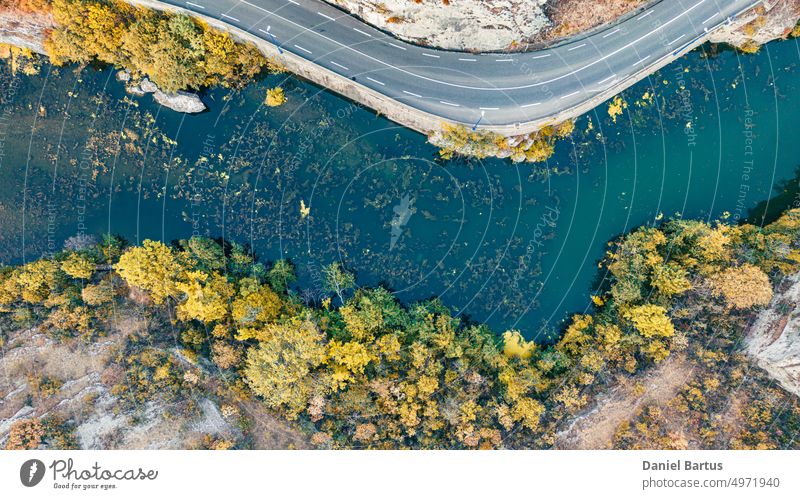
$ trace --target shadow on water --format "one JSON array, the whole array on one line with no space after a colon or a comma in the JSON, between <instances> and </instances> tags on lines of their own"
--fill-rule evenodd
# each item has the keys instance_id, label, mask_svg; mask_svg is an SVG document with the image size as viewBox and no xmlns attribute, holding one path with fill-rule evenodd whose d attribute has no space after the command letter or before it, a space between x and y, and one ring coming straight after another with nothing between
<instances>
[{"instance_id":1,"label":"shadow on water","mask_svg":"<svg viewBox=\"0 0 800 499\"><path fill-rule=\"evenodd\" d=\"M782 181L777 184L774 189L775 195L768 199L760 202L748 212L745 222L759 226L764 226L773 222L786 210L800 207L800 164L795 168L795 174L794 178Z\"/></svg>"}]
</instances>

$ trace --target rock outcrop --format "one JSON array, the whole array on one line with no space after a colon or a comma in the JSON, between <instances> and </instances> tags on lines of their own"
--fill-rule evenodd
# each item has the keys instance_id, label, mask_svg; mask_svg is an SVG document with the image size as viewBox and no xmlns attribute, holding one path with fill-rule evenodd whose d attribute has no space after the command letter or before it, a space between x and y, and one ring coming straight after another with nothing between
<instances>
[{"instance_id":1,"label":"rock outcrop","mask_svg":"<svg viewBox=\"0 0 800 499\"><path fill-rule=\"evenodd\" d=\"M726 43L747 51L755 51L761 45L773 40L789 36L800 18L800 0L768 0L742 17L728 25L719 28L709 35L709 41L716 43Z\"/></svg>"},{"instance_id":2,"label":"rock outcrop","mask_svg":"<svg viewBox=\"0 0 800 499\"><path fill-rule=\"evenodd\" d=\"M747 333L746 352L750 357L785 389L800 396L800 274L796 274L788 281L789 287L784 292L775 296L769 308L762 311Z\"/></svg>"},{"instance_id":3,"label":"rock outcrop","mask_svg":"<svg viewBox=\"0 0 800 499\"><path fill-rule=\"evenodd\" d=\"M154 100L163 106L179 112L193 114L205 111L207 108L198 95L193 93L180 91L173 94L167 94L162 91L152 82L148 79L144 78L136 84L131 83L132 80L129 72L122 70L117 73L117 80L126 84L126 91L133 95L142 96L146 94L153 94Z\"/></svg>"},{"instance_id":4,"label":"rock outcrop","mask_svg":"<svg viewBox=\"0 0 800 499\"><path fill-rule=\"evenodd\" d=\"M418 2L410 0L326 0L332 4L338 6L370 24L393 34L399 38L422 45L458 50L498 51L510 48L515 44L534 36L550 24L544 9L549 0L460 0L456 1L426 0Z\"/></svg>"}]
</instances>

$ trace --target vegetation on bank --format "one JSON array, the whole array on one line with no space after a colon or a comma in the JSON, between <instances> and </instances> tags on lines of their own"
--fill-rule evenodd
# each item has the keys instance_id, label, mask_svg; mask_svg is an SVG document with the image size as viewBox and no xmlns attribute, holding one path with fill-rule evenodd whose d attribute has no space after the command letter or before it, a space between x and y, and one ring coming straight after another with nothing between
<instances>
[{"instance_id":1,"label":"vegetation on bank","mask_svg":"<svg viewBox=\"0 0 800 499\"><path fill-rule=\"evenodd\" d=\"M506 137L493 132L469 130L462 125L442 124L441 130L431 135L430 142L440 147L439 155L445 159L450 159L457 155L473 157L480 159L488 157L510 158L513 162L541 162L550 158L554 152L557 140L569 137L575 129L574 121L569 120L555 126L545 126L541 130L526 135L513 137Z\"/></svg>"},{"instance_id":2,"label":"vegetation on bank","mask_svg":"<svg viewBox=\"0 0 800 499\"><path fill-rule=\"evenodd\" d=\"M312 442L321 447L443 448L547 447L553 444L558 425L586 407L598 389L665 360L674 352L690 348L708 362L722 362L730 353L710 340L722 337L734 342L753 309L768 304L773 292L772 283L800 268L800 210L791 210L767 227L671 219L658 227L643 227L611 243L601 266L606 276L594 313L574 316L555 345L535 345L513 330L498 336L486 327L457 318L437 300L403 306L384 288L357 289L354 276L337 263L323 269L327 297L318 302L306 302L293 284L296 278L291 263L283 259L266 266L241 246L200 238L179 241L170 246L150 240L132 248L110 236L100 244L0 271L0 320L20 326L36 325L56 339L98 338L122 302L138 304L154 317L163 315L185 358L212 362L231 396L244 399L256 396L275 412L309 430ZM155 397L172 398L191 387L193 374L154 338L132 338L116 360L120 380L112 392L134 405ZM622 431L618 437L620 445L635 438ZM720 379L708 385L719 390Z\"/></svg>"},{"instance_id":3,"label":"vegetation on bank","mask_svg":"<svg viewBox=\"0 0 800 499\"><path fill-rule=\"evenodd\" d=\"M165 92L221 85L231 87L242 86L264 70L276 72L283 71L279 65L269 60L253 45L236 42L230 34L213 28L201 20L181 14L162 12L135 6L119 0L25 0L17 2L22 10L50 12L58 26L50 32L45 42L45 48L53 64L101 62L129 70L135 78L147 77Z\"/></svg>"}]
</instances>

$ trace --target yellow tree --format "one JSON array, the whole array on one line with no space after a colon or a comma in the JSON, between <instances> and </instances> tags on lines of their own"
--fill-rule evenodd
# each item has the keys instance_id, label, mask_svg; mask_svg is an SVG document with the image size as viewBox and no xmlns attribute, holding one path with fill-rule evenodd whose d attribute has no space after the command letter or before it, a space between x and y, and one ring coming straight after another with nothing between
<instances>
[{"instance_id":1,"label":"yellow tree","mask_svg":"<svg viewBox=\"0 0 800 499\"><path fill-rule=\"evenodd\" d=\"M77 279L90 279L95 269L95 264L84 255L77 253L71 253L61 263L61 269L68 275Z\"/></svg>"},{"instance_id":2,"label":"yellow tree","mask_svg":"<svg viewBox=\"0 0 800 499\"><path fill-rule=\"evenodd\" d=\"M731 267L710 277L709 282L712 292L717 296L722 296L730 307L738 309L744 309L756 306L767 306L772 299L773 293L769 277L759 268L749 264L745 264L739 267Z\"/></svg>"},{"instance_id":3,"label":"yellow tree","mask_svg":"<svg viewBox=\"0 0 800 499\"><path fill-rule=\"evenodd\" d=\"M244 278L239 281L240 288L238 296L233 302L232 307L232 316L234 320L243 325L250 325L270 322L278 318L280 314L282 305L280 297L271 289L267 286L258 283L257 279L249 278Z\"/></svg>"},{"instance_id":4,"label":"yellow tree","mask_svg":"<svg viewBox=\"0 0 800 499\"><path fill-rule=\"evenodd\" d=\"M244 373L247 381L256 394L262 397L269 408L282 411L291 419L296 418L308 405L310 399L316 389L321 391L312 372L325 360L324 336L309 319L295 318L285 324L272 327L270 332L257 347L249 348Z\"/></svg>"},{"instance_id":5,"label":"yellow tree","mask_svg":"<svg viewBox=\"0 0 800 499\"><path fill-rule=\"evenodd\" d=\"M184 270L176 256L169 247L160 242L145 240L141 247L132 247L123 253L114 268L117 272L128 284L147 291L156 304L162 304L166 298L177 296L179 291L177 285L179 277Z\"/></svg>"},{"instance_id":6,"label":"yellow tree","mask_svg":"<svg viewBox=\"0 0 800 499\"><path fill-rule=\"evenodd\" d=\"M207 323L224 320L228 313L230 300L234 293L233 287L225 277L215 272L210 274L200 271L191 271L186 273L186 278L176 284L177 289L183 294L183 300L177 307L178 317L182 320L188 320L195 319Z\"/></svg>"}]
</instances>

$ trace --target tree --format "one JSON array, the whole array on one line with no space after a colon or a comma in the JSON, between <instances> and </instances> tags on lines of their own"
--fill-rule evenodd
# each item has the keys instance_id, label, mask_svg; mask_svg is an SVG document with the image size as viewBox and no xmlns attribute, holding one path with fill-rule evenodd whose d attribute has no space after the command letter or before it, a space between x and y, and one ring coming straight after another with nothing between
<instances>
[{"instance_id":1,"label":"tree","mask_svg":"<svg viewBox=\"0 0 800 499\"><path fill-rule=\"evenodd\" d=\"M70 253L61 263L61 268L68 276L78 279L90 279L95 270L96 264L85 255L80 253Z\"/></svg>"},{"instance_id":2,"label":"tree","mask_svg":"<svg viewBox=\"0 0 800 499\"><path fill-rule=\"evenodd\" d=\"M16 277L16 283L21 291L22 299L30 303L38 303L43 301L48 298L53 290L59 286L60 282L59 276L60 268L57 263L50 260L43 259L28 264L22 267Z\"/></svg>"},{"instance_id":3,"label":"tree","mask_svg":"<svg viewBox=\"0 0 800 499\"><path fill-rule=\"evenodd\" d=\"M10 429L8 438L6 445L6 450L31 450L36 449L42 444L45 433L44 425L37 419L29 419L27 420L20 420L13 423Z\"/></svg>"},{"instance_id":4,"label":"tree","mask_svg":"<svg viewBox=\"0 0 800 499\"><path fill-rule=\"evenodd\" d=\"M730 267L710 277L708 281L713 294L717 296L722 296L730 307L738 309L745 309L757 306L765 306L769 304L773 295L772 287L768 276L760 269L750 264L745 264L738 267Z\"/></svg>"},{"instance_id":5,"label":"tree","mask_svg":"<svg viewBox=\"0 0 800 499\"><path fill-rule=\"evenodd\" d=\"M168 298L177 296L179 292L177 285L179 277L183 271L182 266L171 249L162 243L150 240L145 240L141 247L134 247L129 249L122 254L114 268L121 277L130 285L143 289L149 293L155 304L161 304Z\"/></svg>"},{"instance_id":6,"label":"tree","mask_svg":"<svg viewBox=\"0 0 800 499\"><path fill-rule=\"evenodd\" d=\"M339 262L335 262L323 267L324 285L324 290L335 293L339 298L342 303L344 303L344 292L349 289L354 288L356 284L354 275L343 268Z\"/></svg>"},{"instance_id":7,"label":"tree","mask_svg":"<svg viewBox=\"0 0 800 499\"><path fill-rule=\"evenodd\" d=\"M115 299L116 291L113 284L109 280L105 279L96 284L88 284L81 290L81 296L85 304L92 306L97 306L112 302Z\"/></svg>"},{"instance_id":8,"label":"tree","mask_svg":"<svg viewBox=\"0 0 800 499\"><path fill-rule=\"evenodd\" d=\"M269 408L282 411L291 419L296 418L306 407L315 388L314 377L310 376L311 372L321 364L325 357L324 336L309 319L295 318L285 324L272 326L265 340L260 342L256 348L251 348L248 352L244 373L248 383L257 395L262 397Z\"/></svg>"},{"instance_id":9,"label":"tree","mask_svg":"<svg viewBox=\"0 0 800 499\"><path fill-rule=\"evenodd\" d=\"M220 270L224 268L225 264L225 255L222 246L212 239L203 237L193 236L189 240L181 241L181 245L186 249L193 259L195 259L203 270Z\"/></svg>"},{"instance_id":10,"label":"tree","mask_svg":"<svg viewBox=\"0 0 800 499\"><path fill-rule=\"evenodd\" d=\"M283 88L279 87L275 87L267 90L267 96L266 94L265 104L270 107L277 107L283 105L287 100Z\"/></svg>"},{"instance_id":11,"label":"tree","mask_svg":"<svg viewBox=\"0 0 800 499\"><path fill-rule=\"evenodd\" d=\"M244 278L239 281L240 288L238 297L234 301L232 305L232 316L235 321L241 325L250 326L270 322L278 318L281 312L282 304L280 297L267 286L258 283L256 279L250 278Z\"/></svg>"},{"instance_id":12,"label":"tree","mask_svg":"<svg viewBox=\"0 0 800 499\"><path fill-rule=\"evenodd\" d=\"M229 303L234 293L234 288L225 277L215 272L208 274L202 271L188 271L184 280L176 283L177 290L181 292L183 299L177 308L178 316L181 320L190 320L195 319L207 323L224 320L228 316Z\"/></svg>"},{"instance_id":13,"label":"tree","mask_svg":"<svg viewBox=\"0 0 800 499\"><path fill-rule=\"evenodd\" d=\"M288 259L279 259L274 263L267 276L270 286L275 290L282 293L287 291L288 287L291 283L295 282L297 278L294 265Z\"/></svg>"},{"instance_id":14,"label":"tree","mask_svg":"<svg viewBox=\"0 0 800 499\"><path fill-rule=\"evenodd\" d=\"M639 306L633 307L623 313L624 317L632 322L636 330L645 338L656 338L660 337L664 338L673 336L674 332L674 327L670 319L667 315L665 308L661 306L652 304L647 304Z\"/></svg>"}]
</instances>

